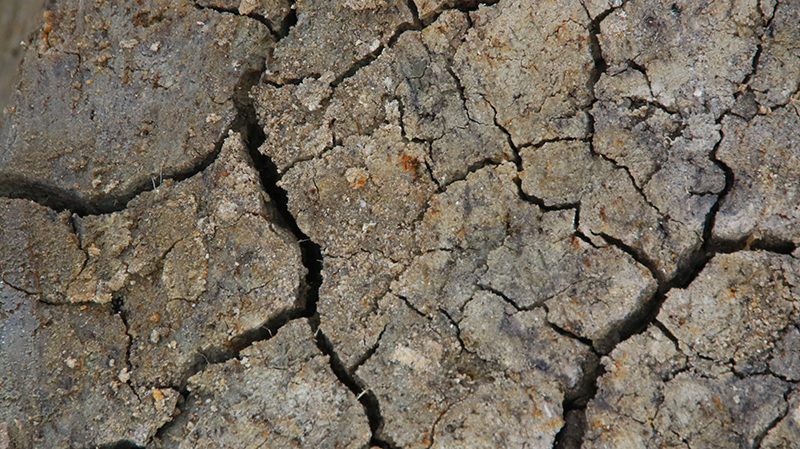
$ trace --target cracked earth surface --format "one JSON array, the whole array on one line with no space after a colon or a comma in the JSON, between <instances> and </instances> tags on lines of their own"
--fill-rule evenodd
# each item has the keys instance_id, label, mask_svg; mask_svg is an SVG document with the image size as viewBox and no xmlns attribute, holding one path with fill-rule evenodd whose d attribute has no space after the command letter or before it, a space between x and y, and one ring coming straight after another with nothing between
<instances>
[{"instance_id":1,"label":"cracked earth surface","mask_svg":"<svg viewBox=\"0 0 800 449\"><path fill-rule=\"evenodd\" d=\"M454 448L463 447L576 448L800 448L800 152L800 3L772 1L514 0L241 0L93 2L56 0L27 45L17 85L0 127L0 448L195 448L206 447Z\"/></svg>"}]
</instances>

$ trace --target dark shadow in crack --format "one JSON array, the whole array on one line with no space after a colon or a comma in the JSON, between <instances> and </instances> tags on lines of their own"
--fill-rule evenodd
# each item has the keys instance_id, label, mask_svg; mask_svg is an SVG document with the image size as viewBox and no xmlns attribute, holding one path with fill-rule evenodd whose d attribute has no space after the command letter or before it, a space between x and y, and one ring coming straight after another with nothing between
<instances>
[{"instance_id":1,"label":"dark shadow in crack","mask_svg":"<svg viewBox=\"0 0 800 449\"><path fill-rule=\"evenodd\" d=\"M260 341L268 340L277 334L278 330L291 321L305 316L303 308L295 308L280 312L258 327L247 331L236 336L225 346L212 348L204 352L198 351L195 355L193 364L182 375L179 385L167 386L179 392L181 396L176 406L180 407L188 398L190 393L187 387L189 378L204 370L211 364L221 364L239 356L240 351ZM157 430L155 438L161 440L170 430L175 425L175 421L169 421Z\"/></svg>"},{"instance_id":2,"label":"dark shadow in crack","mask_svg":"<svg viewBox=\"0 0 800 449\"><path fill-rule=\"evenodd\" d=\"M258 327L249 330L232 338L225 346L210 348L209 350L200 353L202 357L198 370L185 377L182 381L181 388L184 388L189 377L197 372L202 371L209 363L214 364L223 363L238 356L242 350L253 345L254 343L270 339L277 334L278 330L291 321L304 317L304 308L295 308L283 311L272 317Z\"/></svg>"},{"instance_id":3,"label":"dark shadow in crack","mask_svg":"<svg viewBox=\"0 0 800 449\"><path fill-rule=\"evenodd\" d=\"M97 206L73 193L41 182L37 180L30 180L21 175L0 175L0 197L20 199L26 199L52 209L58 212L68 210L79 215L98 214L100 212Z\"/></svg>"},{"instance_id":4,"label":"dark shadow in crack","mask_svg":"<svg viewBox=\"0 0 800 449\"><path fill-rule=\"evenodd\" d=\"M144 446L139 446L127 440L123 440L117 442L96 446L98 445L93 445L88 447L84 449L144 449Z\"/></svg>"},{"instance_id":5,"label":"dark shadow in crack","mask_svg":"<svg viewBox=\"0 0 800 449\"><path fill-rule=\"evenodd\" d=\"M639 312L629 318L619 331L619 342L625 341L632 336L645 331L650 324L660 325L656 319L669 292L674 288L687 288L717 253L732 252L747 248L760 249L758 244L762 244L764 248L785 254L791 253L796 247L794 243L778 242L761 242L752 240L740 242L723 242L713 241L712 234L717 214L722 203L733 187L734 181L734 175L731 169L716 157L717 151L725 135L721 135L719 140L709 155L710 160L725 173L725 188L717 195L717 200L707 213L704 225L701 245L678 270L675 276L669 279L659 277L654 265L645 254L636 251L617 239L606 235L601 235L609 244L615 246L630 255L637 261L649 269L658 283L658 288L655 294ZM728 112L724 112L716 122L721 122ZM604 352L604 355L612 351L613 347Z\"/></svg>"},{"instance_id":6,"label":"dark shadow in crack","mask_svg":"<svg viewBox=\"0 0 800 449\"><path fill-rule=\"evenodd\" d=\"M568 409L565 403L564 410L564 425L555 438L553 449L580 449L582 444L587 425L586 421L585 410L578 408Z\"/></svg>"},{"instance_id":7,"label":"dark shadow in crack","mask_svg":"<svg viewBox=\"0 0 800 449\"><path fill-rule=\"evenodd\" d=\"M213 150L203 158L196 159L192 165L182 170L169 169L145 179L118 195L106 195L94 200L82 196L72 191L55 186L39 180L29 179L21 175L8 174L0 176L0 197L27 199L59 212L67 210L80 216L107 214L124 210L130 201L142 193L154 190L165 180L180 182L201 173L215 161L220 153L225 139L231 129L238 131L255 121L255 114L250 118L249 113L253 111L252 102L248 97L250 88L258 82L262 72L258 70L244 71L237 81L232 98L237 114L229 124L221 128ZM259 58L253 66L264 67L265 58ZM241 132L244 137L247 132Z\"/></svg>"},{"instance_id":8,"label":"dark shadow in crack","mask_svg":"<svg viewBox=\"0 0 800 449\"><path fill-rule=\"evenodd\" d=\"M240 13L238 8L232 8L210 5L204 5L194 2L194 7L200 10L212 10L221 13L225 13L243 17L248 17L261 23L267 28L276 42L287 36L288 32L297 22L295 2L290 5L289 11L280 24L280 29L274 29L269 20L264 16L252 12L248 14L244 14Z\"/></svg>"},{"instance_id":9,"label":"dark shadow in crack","mask_svg":"<svg viewBox=\"0 0 800 449\"><path fill-rule=\"evenodd\" d=\"M584 376L587 380L585 388L580 395L570 398L565 398L562 405L565 423L555 438L553 449L579 449L582 444L587 425L586 420L586 408L590 400L594 398L598 390L597 382L606 372L604 366L598 363L593 372L588 373Z\"/></svg>"},{"instance_id":10,"label":"dark shadow in crack","mask_svg":"<svg viewBox=\"0 0 800 449\"><path fill-rule=\"evenodd\" d=\"M604 19L619 7L614 7L604 11L592 20L587 28L589 36L589 46L594 65L593 73L588 82L591 93L596 83L600 78L602 73L606 72L608 66L602 53L602 49L600 45L598 36L600 33L600 24ZM588 17L590 15L584 4Z\"/></svg>"},{"instance_id":11,"label":"dark shadow in crack","mask_svg":"<svg viewBox=\"0 0 800 449\"><path fill-rule=\"evenodd\" d=\"M277 225L283 226L291 231L298 241L301 251L302 264L307 268L307 274L300 283L298 295L294 307L283 311L270 318L260 326L238 335L225 345L198 354L196 362L192 368L182 379L180 388L184 389L188 378L204 369L208 364L222 363L237 356L242 349L250 346L255 342L269 339L282 327L291 320L304 317L318 323L316 310L320 287L322 282L322 257L319 245L312 241L302 232L288 209L288 200L286 192L276 185L279 178L277 168L268 157L261 155L258 150L265 140L264 132L257 123L253 101L249 96L249 91L258 81L261 75L261 71L254 71L243 74L236 86L233 98L238 114L231 129L240 133L248 149L256 169L260 174L262 186L271 199L270 203L276 210Z\"/></svg>"},{"instance_id":12,"label":"dark shadow in crack","mask_svg":"<svg viewBox=\"0 0 800 449\"><path fill-rule=\"evenodd\" d=\"M322 254L320 246L309 238L299 227L294 217L289 211L287 192L276 184L280 179L277 167L270 158L260 153L257 149L265 142L266 137L261 127L257 124L254 106L251 99L248 104L242 106L239 110L248 119L241 131L255 167L260 174L263 187L271 200L271 204L277 209L279 224L290 230L297 240L300 246L302 264L307 268L307 273L300 286L299 297L302 301L304 309L303 316L309 318L315 326L320 322L317 312L317 304L319 296L319 289L322 283Z\"/></svg>"},{"instance_id":13,"label":"dark shadow in crack","mask_svg":"<svg viewBox=\"0 0 800 449\"><path fill-rule=\"evenodd\" d=\"M290 230L297 239L301 249L302 262L308 271L300 287L299 299L302 303L303 311L300 316L308 318L314 332L317 346L323 354L329 357L329 363L332 371L339 381L353 393L364 408L372 434L370 446L388 449L397 447L379 436L384 422L377 397L371 390L365 389L347 370L341 360L335 352L332 344L325 334L319 329L320 319L317 309L320 288L322 284L323 255L320 246L309 238L300 228L289 210L287 192L279 186L280 176L277 167L269 157L261 154L258 150L267 137L258 123L252 99L248 97L236 105L242 120L239 131L245 140L255 167L260 174L263 188L269 196L273 205L278 210L278 218L283 226Z\"/></svg>"},{"instance_id":14,"label":"dark shadow in crack","mask_svg":"<svg viewBox=\"0 0 800 449\"><path fill-rule=\"evenodd\" d=\"M322 353L329 357L330 365L332 370L341 383L345 385L357 398L364 408L372 434L370 442L370 447L379 447L385 449L395 449L397 446L386 440L380 437L384 424L384 420L381 414L379 401L375 393L361 384L354 375L350 374L334 350L333 345L327 337L316 325L314 329L318 347Z\"/></svg>"},{"instance_id":15,"label":"dark shadow in crack","mask_svg":"<svg viewBox=\"0 0 800 449\"><path fill-rule=\"evenodd\" d=\"M292 1L290 7L290 12L285 16L281 25L281 29L279 35L281 39L287 36L291 30L297 23L298 19L297 18L296 6L296 2Z\"/></svg>"},{"instance_id":16,"label":"dark shadow in crack","mask_svg":"<svg viewBox=\"0 0 800 449\"><path fill-rule=\"evenodd\" d=\"M187 179L203 171L216 160L220 152L229 127L225 127L221 132L214 146L214 150L205 157L186 169L173 171L169 170L156 174L134 186L125 193L118 195L108 195L96 200L83 198L71 191L59 188L37 180L33 180L17 175L8 175L0 176L0 197L27 199L59 212L68 210L80 216L107 214L124 210L129 202L142 193L153 190L167 179L177 182Z\"/></svg>"},{"instance_id":17,"label":"dark shadow in crack","mask_svg":"<svg viewBox=\"0 0 800 449\"><path fill-rule=\"evenodd\" d=\"M725 176L725 186L718 196L717 201L713 204L706 217L703 233L703 245L709 253L718 252L729 252L729 250L735 250L739 249L745 245L739 247L738 244L731 245L732 242L714 242L712 233L716 222L716 216L723 202L727 196L732 190L735 182L735 176L732 169L729 167L717 157L718 150L725 136L722 130L720 130L720 138L711 152L709 158L718 168L722 170ZM717 121L719 125L726 115L724 112Z\"/></svg>"}]
</instances>

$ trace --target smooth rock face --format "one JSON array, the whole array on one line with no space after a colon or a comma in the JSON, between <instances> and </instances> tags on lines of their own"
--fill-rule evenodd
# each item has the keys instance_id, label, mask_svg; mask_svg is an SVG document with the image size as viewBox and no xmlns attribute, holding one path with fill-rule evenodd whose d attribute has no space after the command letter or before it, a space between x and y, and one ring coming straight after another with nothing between
<instances>
[{"instance_id":1,"label":"smooth rock face","mask_svg":"<svg viewBox=\"0 0 800 449\"><path fill-rule=\"evenodd\" d=\"M800 439L800 234L798 230L800 3L749 0L687 1L543 0L307 0L97 1L56 0L26 49L19 84L0 124L0 449L50 447L250 448L261 447L535 448L796 448Z\"/></svg>"}]
</instances>

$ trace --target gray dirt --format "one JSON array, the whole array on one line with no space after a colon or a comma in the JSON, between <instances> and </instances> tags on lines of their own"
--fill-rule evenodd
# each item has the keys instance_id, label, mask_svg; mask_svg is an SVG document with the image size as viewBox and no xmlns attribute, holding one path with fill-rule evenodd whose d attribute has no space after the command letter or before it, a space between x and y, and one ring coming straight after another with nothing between
<instances>
[{"instance_id":1,"label":"gray dirt","mask_svg":"<svg viewBox=\"0 0 800 449\"><path fill-rule=\"evenodd\" d=\"M471 0L142 0L121 2L57 0L32 13L39 28L26 38L17 79L0 121L0 448L468 448L800 448L800 20L800 2L769 1Z\"/></svg>"}]
</instances>

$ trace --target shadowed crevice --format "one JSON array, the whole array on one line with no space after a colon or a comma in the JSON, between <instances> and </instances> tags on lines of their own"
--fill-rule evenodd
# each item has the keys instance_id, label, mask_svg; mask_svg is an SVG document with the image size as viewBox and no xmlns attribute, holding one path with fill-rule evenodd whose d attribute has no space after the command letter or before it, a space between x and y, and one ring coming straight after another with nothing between
<instances>
[{"instance_id":1,"label":"shadowed crevice","mask_svg":"<svg viewBox=\"0 0 800 449\"><path fill-rule=\"evenodd\" d=\"M564 406L564 425L555 438L553 449L580 449L582 444L587 425L585 411L581 408L570 408L565 402Z\"/></svg>"},{"instance_id":2,"label":"shadowed crevice","mask_svg":"<svg viewBox=\"0 0 800 449\"><path fill-rule=\"evenodd\" d=\"M422 26L426 27L437 20L442 13L449 10L456 10L467 14L478 10L481 5L485 7L497 4L500 0L487 0L483 1L475 0L451 0L446 3L448 3L447 7L431 12L425 18L420 18ZM471 27L471 20L468 18Z\"/></svg>"},{"instance_id":3,"label":"shadowed crevice","mask_svg":"<svg viewBox=\"0 0 800 449\"><path fill-rule=\"evenodd\" d=\"M2 174L0 178L0 197L15 199L26 199L59 212L67 210L81 216L100 213L98 206L74 193L42 182L38 180L32 180L18 174Z\"/></svg>"},{"instance_id":4,"label":"shadowed crevice","mask_svg":"<svg viewBox=\"0 0 800 449\"><path fill-rule=\"evenodd\" d=\"M442 314L456 331L456 337L458 341L462 351L471 354L475 354L476 351L468 349L466 343L462 337L462 332L458 322L445 310L439 307L438 312ZM433 436L434 432L431 433Z\"/></svg>"},{"instance_id":5,"label":"shadowed crevice","mask_svg":"<svg viewBox=\"0 0 800 449\"><path fill-rule=\"evenodd\" d=\"M796 242L783 240L770 236L758 236L752 233L738 240L728 240L715 237L713 231L718 213L723 203L734 187L736 181L734 171L718 157L719 147L725 135L720 131L721 137L708 157L725 174L725 187L718 195L718 199L707 214L703 235L703 246L709 259L718 253L731 253L744 250L762 250L782 254L790 254L798 248ZM725 117L725 113L717 122L719 123Z\"/></svg>"},{"instance_id":6,"label":"shadowed crevice","mask_svg":"<svg viewBox=\"0 0 800 449\"><path fill-rule=\"evenodd\" d=\"M289 210L287 192L277 185L280 177L277 167L270 158L261 154L258 149L266 139L262 129L255 120L255 110L251 101L247 107L247 115L252 118L243 128L246 143L255 166L260 174L263 187L270 199L269 204L276 209L279 223L290 231L296 239L300 247L302 264L307 269L307 273L301 283L297 301L304 309L302 316L309 318L313 323L318 324L317 304L319 297L319 289L322 284L322 252L320 246L312 240L301 230L294 217Z\"/></svg>"},{"instance_id":7,"label":"shadowed crevice","mask_svg":"<svg viewBox=\"0 0 800 449\"><path fill-rule=\"evenodd\" d=\"M740 84L743 85L748 85L752 79L757 73L758 65L759 65L763 50L763 44L759 43L752 59L752 70L746 75L744 79ZM735 94L735 98L738 98L739 94L740 96L742 92L738 92Z\"/></svg>"},{"instance_id":8,"label":"shadowed crevice","mask_svg":"<svg viewBox=\"0 0 800 449\"><path fill-rule=\"evenodd\" d=\"M413 19L413 28L420 30L426 26L420 19L417 6L414 0L405 0L406 7L408 8L412 15Z\"/></svg>"},{"instance_id":9,"label":"shadowed crevice","mask_svg":"<svg viewBox=\"0 0 800 449\"><path fill-rule=\"evenodd\" d=\"M544 200L535 196L529 194L524 191L522 185L522 181L518 176L514 181L517 186L519 198L524 201L535 205L545 212L560 211L574 209L577 211L580 203L568 203L551 205L547 205Z\"/></svg>"},{"instance_id":10,"label":"shadowed crevice","mask_svg":"<svg viewBox=\"0 0 800 449\"><path fill-rule=\"evenodd\" d=\"M330 365L333 372L340 382L348 388L356 397L363 407L367 418L372 435L369 443L370 447L379 447L385 449L393 449L398 447L380 436L384 425L384 420L381 413L378 399L374 392L364 386L363 383L356 379L355 375L349 372L334 349L333 345L324 332L317 327L314 331L316 336L317 346L322 353L329 357ZM377 344L374 348L370 349L367 353L374 353L377 348Z\"/></svg>"},{"instance_id":11,"label":"shadowed crevice","mask_svg":"<svg viewBox=\"0 0 800 449\"><path fill-rule=\"evenodd\" d=\"M634 248L615 237L602 232L594 235L599 236L610 245L618 248L632 257L635 261L649 270L653 278L660 284L666 282L657 270L655 262L648 257L644 252Z\"/></svg>"},{"instance_id":12,"label":"shadowed crevice","mask_svg":"<svg viewBox=\"0 0 800 449\"><path fill-rule=\"evenodd\" d=\"M85 448L86 449L144 449L144 446L139 446L128 440L123 440L118 442L101 445L92 445Z\"/></svg>"},{"instance_id":13,"label":"shadowed crevice","mask_svg":"<svg viewBox=\"0 0 800 449\"><path fill-rule=\"evenodd\" d=\"M373 51L356 61L351 65L349 69L336 78L330 85L334 89L347 79L351 78L357 74L359 70L368 66L380 56L386 48L392 48L403 33L410 30L418 30L422 29L415 23L403 23L399 25L385 45L381 45Z\"/></svg>"},{"instance_id":14,"label":"shadowed crevice","mask_svg":"<svg viewBox=\"0 0 800 449\"><path fill-rule=\"evenodd\" d=\"M783 393L783 400L787 405L786 409L781 413L780 413L760 432L753 438L753 448L760 449L762 445L764 439L770 431L779 425L783 419L787 417L792 410L792 408L788 406L789 402L790 402L788 396L792 391L790 390Z\"/></svg>"},{"instance_id":15,"label":"shadowed crevice","mask_svg":"<svg viewBox=\"0 0 800 449\"><path fill-rule=\"evenodd\" d=\"M593 248L597 249L600 247L591 240L591 239L580 230L580 218L581 204L577 203L575 206L575 214L573 222L573 235L577 238L583 241L589 245Z\"/></svg>"},{"instance_id":16,"label":"shadowed crevice","mask_svg":"<svg viewBox=\"0 0 800 449\"><path fill-rule=\"evenodd\" d=\"M279 35L281 39L287 36L291 30L297 23L298 20L296 8L296 2L292 0L290 7L289 13L285 16L283 22L282 20L281 29Z\"/></svg>"},{"instance_id":17,"label":"shadowed crevice","mask_svg":"<svg viewBox=\"0 0 800 449\"><path fill-rule=\"evenodd\" d=\"M657 319L653 319L653 325L659 329L669 340L673 342L676 350L680 351L680 344L677 338L662 322Z\"/></svg>"},{"instance_id":18,"label":"shadowed crevice","mask_svg":"<svg viewBox=\"0 0 800 449\"><path fill-rule=\"evenodd\" d=\"M130 327L128 321L127 313L123 308L123 299L121 293L117 292L112 296L111 307L111 311L112 315L118 315L123 323L125 335L127 336L128 341L126 346L125 361L125 365L128 374L131 374L133 370L133 366L131 360L131 356L134 339L130 332ZM140 399L137 391L129 377L125 383L129 386L136 397Z\"/></svg>"},{"instance_id":19,"label":"shadowed crevice","mask_svg":"<svg viewBox=\"0 0 800 449\"><path fill-rule=\"evenodd\" d=\"M594 346L593 342L590 338L582 337L568 330L563 328L548 320L547 323L550 328L555 332L560 335L568 338L572 340L578 341L586 346L594 352L596 352ZM544 307L549 315L549 311L545 305Z\"/></svg>"},{"instance_id":20,"label":"shadowed crevice","mask_svg":"<svg viewBox=\"0 0 800 449\"><path fill-rule=\"evenodd\" d=\"M210 10L225 14L230 14L241 17L248 17L260 23L266 27L275 41L278 41L286 35L282 33L283 29L279 30L274 30L267 19L263 16L259 15L255 13L243 14L239 12L238 8L226 8L218 6L208 5L203 5L195 1L194 6L200 10ZM294 9L291 9L290 14L294 13Z\"/></svg>"},{"instance_id":21,"label":"shadowed crevice","mask_svg":"<svg viewBox=\"0 0 800 449\"><path fill-rule=\"evenodd\" d=\"M209 364L221 364L238 357L242 350L251 346L257 342L268 340L275 336L280 329L291 321L304 317L304 309L300 308L292 308L278 313L257 327L235 336L224 346L210 348L204 351L198 351L197 362L189 372L184 375L179 386L181 390L185 389L188 378L197 373L206 369Z\"/></svg>"},{"instance_id":22,"label":"shadowed crevice","mask_svg":"<svg viewBox=\"0 0 800 449\"><path fill-rule=\"evenodd\" d=\"M381 331L377 338L375 343L356 360L351 367L347 369L347 372L354 373L360 367L366 363L377 351L380 345L380 343L386 330L385 326Z\"/></svg>"},{"instance_id":23,"label":"shadowed crevice","mask_svg":"<svg viewBox=\"0 0 800 449\"><path fill-rule=\"evenodd\" d=\"M411 0L408 0L409 4L409 8L412 13L413 18L411 23L407 22L401 23L393 32L385 44L381 44L374 50L368 53L352 63L349 68L338 76L330 83L330 87L334 89L347 79L351 78L357 74L359 70L369 65L377 59L383 52L387 48L393 47L401 35L405 32L411 30L421 30L422 26L416 13L416 7ZM307 75L301 78L288 78L279 83L264 79L262 82L276 88L279 88L286 85L300 85L306 78L319 79L323 74L316 72ZM281 32L281 37L286 37L297 22L297 17L295 5L293 3L291 12L287 17L283 24Z\"/></svg>"},{"instance_id":24,"label":"shadowed crevice","mask_svg":"<svg viewBox=\"0 0 800 449\"><path fill-rule=\"evenodd\" d=\"M588 83L589 90L593 93L595 85L600 78L602 74L606 72L608 65L603 55L598 36L600 33L600 23L609 15L620 7L613 7L604 11L593 19L587 28L589 35L589 47L594 65L593 71ZM591 17L586 6L582 4L588 16Z\"/></svg>"},{"instance_id":25,"label":"shadowed crevice","mask_svg":"<svg viewBox=\"0 0 800 449\"><path fill-rule=\"evenodd\" d=\"M598 381L606 372L604 366L600 363L597 364L591 372L585 374L581 382L585 386L581 393L574 397L565 397L562 405L564 418L565 423L555 438L553 449L580 449L583 443L585 432L587 428L586 415L586 408L589 402L596 396L598 389Z\"/></svg>"},{"instance_id":26,"label":"shadowed crevice","mask_svg":"<svg viewBox=\"0 0 800 449\"><path fill-rule=\"evenodd\" d=\"M323 257L320 245L309 238L300 228L289 209L288 193L278 185L281 176L276 166L269 157L261 154L257 149L263 144L267 137L258 123L253 101L249 97L239 106L239 111L246 120L242 129L251 158L260 174L263 187L271 199L271 204L277 209L280 220L294 235L300 245L303 265L308 269L298 298L304 308L302 316L308 318L315 336L318 349L329 358L329 365L336 378L353 393L364 408L372 435L369 443L371 447L392 448L397 447L379 436L383 427L384 421L380 411L380 406L377 396L360 382L349 372L336 352L332 343L320 328L320 318L317 308L322 281ZM377 344L362 356L359 362L362 364L377 351Z\"/></svg>"},{"instance_id":27,"label":"shadowed crevice","mask_svg":"<svg viewBox=\"0 0 800 449\"><path fill-rule=\"evenodd\" d=\"M244 120L237 104L246 96L254 75L261 72L251 70L242 74L234 87L233 102L237 109L236 117L227 125L221 128L213 150L203 158L196 159L192 165L184 169L178 170L167 169L142 180L119 195L104 195L97 199L86 198L76 192L60 188L38 180L31 180L22 175L10 174L0 175L0 197L26 199L59 212L69 211L82 217L88 215L103 215L121 211L128 207L128 203L141 194L154 190L166 180L181 182L203 172L217 160L229 129L238 129ZM265 60L261 57L254 65L263 66Z\"/></svg>"},{"instance_id":28,"label":"shadowed crevice","mask_svg":"<svg viewBox=\"0 0 800 449\"><path fill-rule=\"evenodd\" d=\"M125 209L130 201L143 193L154 190L165 180L170 180L178 182L188 179L202 172L216 160L220 152L229 127L223 127L212 151L204 158L196 160L192 166L181 170L166 170L145 179L118 195L105 195L95 200L85 198L73 191L60 188L38 180L32 180L18 174L6 174L0 175L0 197L26 199L58 212L67 210L80 216L93 215L102 215L120 211Z\"/></svg>"},{"instance_id":29,"label":"shadowed crevice","mask_svg":"<svg viewBox=\"0 0 800 449\"><path fill-rule=\"evenodd\" d=\"M255 108L249 92L259 81L263 71L252 70L243 74L234 89L233 101L237 111L237 116L230 128L241 135L256 169L259 173L263 188L270 198L268 208L274 209L273 219L293 233L301 249L301 259L308 272L300 283L294 307L278 312L259 326L236 336L224 345L197 352L194 357L194 363L181 376L179 384L171 387L179 391L184 401L189 395L187 384L190 377L204 370L211 364L224 363L239 356L241 351L257 342L270 339L284 326L291 321L301 318L316 319L316 308L319 288L322 281L321 272L322 268L321 253L318 245L310 240L299 228L294 218L289 212L286 192L276 185L279 178L277 169L268 158L258 153L258 147L266 140L263 131L257 123ZM156 439L166 434L174 423L170 421L163 426L156 432ZM218 146L221 150L223 139L221 139Z\"/></svg>"},{"instance_id":30,"label":"shadowed crevice","mask_svg":"<svg viewBox=\"0 0 800 449\"><path fill-rule=\"evenodd\" d=\"M517 189L519 198L526 202L536 205L543 211L555 211L571 209L577 209L578 203L571 203L560 205L549 206L545 204L544 200L528 194L523 190L521 178L517 175L514 179ZM512 150L513 158L511 162L515 164L518 174L524 172L522 158L520 153L521 149L532 145L524 145L518 148L514 143L509 131L497 121L497 110L493 104L484 98L485 102L493 111L493 118L495 127L501 131L506 137L507 143ZM548 142L566 140L577 140L575 139L554 139L539 143L541 146Z\"/></svg>"},{"instance_id":31,"label":"shadowed crevice","mask_svg":"<svg viewBox=\"0 0 800 449\"><path fill-rule=\"evenodd\" d=\"M179 392L180 396L177 406L182 406L189 397L188 380L193 376L205 370L211 364L222 364L239 357L240 352L244 349L251 346L257 342L268 340L277 334L278 330L293 320L303 317L303 309L292 308L278 313L256 328L247 331L234 337L224 346L210 348L204 351L197 351L194 356L193 364L182 374L178 385L159 386L163 388L171 388ZM176 423L175 421L169 421L158 429L154 438L162 441ZM125 446L119 449L126 449L129 447ZM189 410L182 410L183 414Z\"/></svg>"},{"instance_id":32,"label":"shadowed crevice","mask_svg":"<svg viewBox=\"0 0 800 449\"><path fill-rule=\"evenodd\" d=\"M493 294L497 296L510 305L517 311L523 311L532 310L541 306L537 305L529 308L524 308L520 306L513 300L506 295L506 294L499 290L490 286L479 283L477 286L483 291Z\"/></svg>"}]
</instances>

